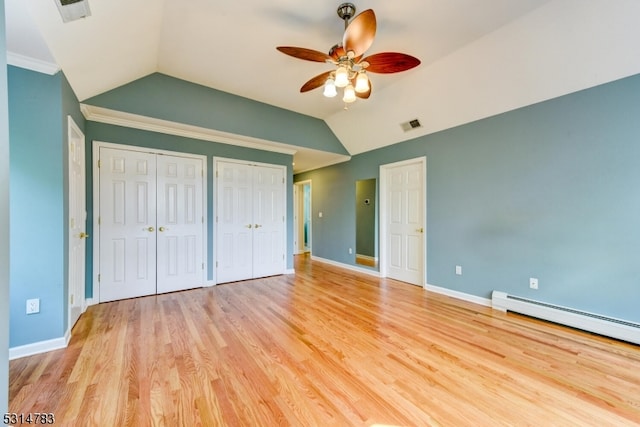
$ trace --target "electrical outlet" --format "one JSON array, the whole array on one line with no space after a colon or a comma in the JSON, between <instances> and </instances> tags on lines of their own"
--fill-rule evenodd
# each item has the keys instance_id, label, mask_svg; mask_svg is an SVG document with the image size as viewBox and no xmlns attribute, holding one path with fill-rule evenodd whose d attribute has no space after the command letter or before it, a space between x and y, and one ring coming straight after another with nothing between
<instances>
[{"instance_id":1,"label":"electrical outlet","mask_svg":"<svg viewBox=\"0 0 640 427\"><path fill-rule=\"evenodd\" d=\"M40 303L40 300L36 298L37 299L30 299L26 301L26 314L32 314L39 313L40 309L39 307Z\"/></svg>"},{"instance_id":2,"label":"electrical outlet","mask_svg":"<svg viewBox=\"0 0 640 427\"><path fill-rule=\"evenodd\" d=\"M462 275L462 267L460 265L456 265L455 268L455 274L458 275Z\"/></svg>"},{"instance_id":3,"label":"electrical outlet","mask_svg":"<svg viewBox=\"0 0 640 427\"><path fill-rule=\"evenodd\" d=\"M348 251L349 254L352 254L353 253L352 248L349 248Z\"/></svg>"},{"instance_id":4,"label":"electrical outlet","mask_svg":"<svg viewBox=\"0 0 640 427\"><path fill-rule=\"evenodd\" d=\"M538 289L538 279L536 278L530 278L529 283L530 288L533 289Z\"/></svg>"}]
</instances>

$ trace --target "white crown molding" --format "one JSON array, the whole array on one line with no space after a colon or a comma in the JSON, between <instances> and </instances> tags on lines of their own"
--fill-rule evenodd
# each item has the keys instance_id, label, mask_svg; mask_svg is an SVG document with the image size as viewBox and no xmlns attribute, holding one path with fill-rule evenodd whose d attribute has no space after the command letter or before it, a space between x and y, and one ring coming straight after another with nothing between
<instances>
[{"instance_id":1,"label":"white crown molding","mask_svg":"<svg viewBox=\"0 0 640 427\"><path fill-rule=\"evenodd\" d=\"M48 62L7 51L7 63L10 65L49 75L53 75L60 71L60 67L55 63Z\"/></svg>"},{"instance_id":2,"label":"white crown molding","mask_svg":"<svg viewBox=\"0 0 640 427\"><path fill-rule=\"evenodd\" d=\"M89 105L82 103L81 110L86 119L92 121L137 129L214 142L279 153L292 155L299 151L297 147L277 142L225 132L217 130L165 120Z\"/></svg>"}]
</instances>

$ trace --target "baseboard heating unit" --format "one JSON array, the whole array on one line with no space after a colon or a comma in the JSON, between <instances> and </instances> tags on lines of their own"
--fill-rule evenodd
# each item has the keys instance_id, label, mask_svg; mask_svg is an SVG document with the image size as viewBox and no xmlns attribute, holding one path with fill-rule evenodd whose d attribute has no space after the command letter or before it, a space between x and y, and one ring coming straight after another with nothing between
<instances>
[{"instance_id":1,"label":"baseboard heating unit","mask_svg":"<svg viewBox=\"0 0 640 427\"><path fill-rule=\"evenodd\" d=\"M510 311L568 326L602 335L640 345L640 324L591 313L556 305L511 295L504 292L493 290L492 295L492 308L502 311Z\"/></svg>"}]
</instances>

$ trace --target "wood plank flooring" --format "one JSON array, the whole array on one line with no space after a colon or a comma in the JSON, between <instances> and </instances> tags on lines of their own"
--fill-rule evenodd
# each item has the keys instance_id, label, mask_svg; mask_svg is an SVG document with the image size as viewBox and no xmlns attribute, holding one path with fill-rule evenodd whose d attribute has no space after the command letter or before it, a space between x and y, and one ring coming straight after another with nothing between
<instances>
[{"instance_id":1,"label":"wood plank flooring","mask_svg":"<svg viewBox=\"0 0 640 427\"><path fill-rule=\"evenodd\" d=\"M502 425L569 426L611 426L640 425L640 347L442 296L392 280L381 280L312 261L304 255L296 258L295 274L91 306L78 322L68 349L10 361L10 411L19 413L52 412L59 426L381 426L498 426Z\"/></svg>"}]
</instances>

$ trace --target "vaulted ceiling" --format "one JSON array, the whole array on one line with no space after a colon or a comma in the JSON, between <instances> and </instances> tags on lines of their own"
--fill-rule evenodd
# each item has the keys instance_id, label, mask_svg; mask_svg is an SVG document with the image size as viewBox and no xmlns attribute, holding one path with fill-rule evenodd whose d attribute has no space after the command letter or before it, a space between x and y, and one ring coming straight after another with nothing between
<instances>
[{"instance_id":1,"label":"vaulted ceiling","mask_svg":"<svg viewBox=\"0 0 640 427\"><path fill-rule=\"evenodd\" d=\"M393 2L378 0L354 2L359 12L370 7L376 12L378 24L376 38L368 53L391 51L409 53L423 62L415 69L392 75L371 74L373 92L369 100L358 100L345 111L339 98L325 99L320 89L301 94L298 90L308 79L330 69L328 64L298 60L278 52L275 46L298 46L326 52L341 39L345 26L336 13L339 2L286 0L229 2L210 0L89 0L92 14L87 18L63 24L53 0L6 0L8 62L49 70L62 69L76 94L81 101L150 74L158 72L324 120L351 155L448 128L634 74L640 73L640 2L632 0L411 0ZM418 118L424 126L406 133L401 123Z\"/></svg>"}]
</instances>

